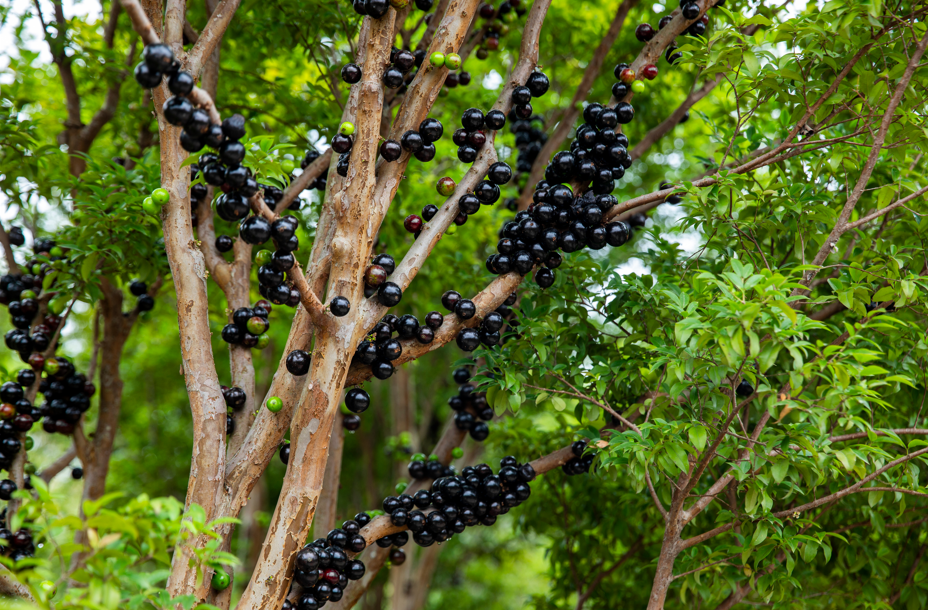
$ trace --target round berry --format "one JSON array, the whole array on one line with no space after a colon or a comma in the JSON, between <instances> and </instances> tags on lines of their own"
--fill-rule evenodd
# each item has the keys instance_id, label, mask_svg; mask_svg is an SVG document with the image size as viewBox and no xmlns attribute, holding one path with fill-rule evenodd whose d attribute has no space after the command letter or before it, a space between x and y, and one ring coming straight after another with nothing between
<instances>
[{"instance_id":1,"label":"round berry","mask_svg":"<svg viewBox=\"0 0 928 610\"><path fill-rule=\"evenodd\" d=\"M276 413L280 411L283 407L283 401L279 397L273 396L268 398L265 404L266 408L271 412Z\"/></svg>"}]
</instances>

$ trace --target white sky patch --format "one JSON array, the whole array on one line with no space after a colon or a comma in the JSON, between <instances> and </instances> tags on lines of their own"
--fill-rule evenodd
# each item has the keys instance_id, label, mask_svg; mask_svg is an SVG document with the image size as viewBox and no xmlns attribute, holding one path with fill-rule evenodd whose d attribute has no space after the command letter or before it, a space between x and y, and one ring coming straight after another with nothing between
<instances>
[{"instance_id":1,"label":"white sky patch","mask_svg":"<svg viewBox=\"0 0 928 610\"><path fill-rule=\"evenodd\" d=\"M503 77L495 70L491 70L484 78L482 82L483 88L490 90L495 90L499 89L503 82Z\"/></svg>"}]
</instances>

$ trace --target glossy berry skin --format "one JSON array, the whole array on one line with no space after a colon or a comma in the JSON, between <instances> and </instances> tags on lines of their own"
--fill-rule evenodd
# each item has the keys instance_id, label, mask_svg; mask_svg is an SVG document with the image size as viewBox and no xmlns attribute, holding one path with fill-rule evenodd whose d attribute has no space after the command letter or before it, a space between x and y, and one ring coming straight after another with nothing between
<instances>
[{"instance_id":1,"label":"glossy berry skin","mask_svg":"<svg viewBox=\"0 0 928 610\"><path fill-rule=\"evenodd\" d=\"M435 215L438 211L438 207L433 204L427 204L422 210L421 218L426 222L430 221Z\"/></svg>"},{"instance_id":2,"label":"glossy berry skin","mask_svg":"<svg viewBox=\"0 0 928 610\"><path fill-rule=\"evenodd\" d=\"M462 115L461 123L465 130L470 131L475 131L483 128L485 120L483 112L477 108L468 108Z\"/></svg>"},{"instance_id":3,"label":"glossy berry skin","mask_svg":"<svg viewBox=\"0 0 928 610\"><path fill-rule=\"evenodd\" d=\"M360 81L362 77L362 72L360 67L352 62L344 66L341 70L341 76L344 82L351 84L354 84Z\"/></svg>"},{"instance_id":4,"label":"glossy berry skin","mask_svg":"<svg viewBox=\"0 0 928 610\"><path fill-rule=\"evenodd\" d=\"M644 23L636 27L635 34L637 39L642 42L647 42L651 40L657 32L653 28L650 24Z\"/></svg>"},{"instance_id":5,"label":"glossy berry skin","mask_svg":"<svg viewBox=\"0 0 928 610\"><path fill-rule=\"evenodd\" d=\"M461 296L458 292L451 290L444 292L441 298L441 301L443 305L448 311L453 312L457 303L461 300Z\"/></svg>"},{"instance_id":6,"label":"glossy berry skin","mask_svg":"<svg viewBox=\"0 0 928 610\"><path fill-rule=\"evenodd\" d=\"M386 282L388 276L386 270L379 265L374 264L368 267L365 273L365 285L372 287L377 287Z\"/></svg>"},{"instance_id":7,"label":"glossy berry skin","mask_svg":"<svg viewBox=\"0 0 928 610\"><path fill-rule=\"evenodd\" d=\"M494 130L500 130L505 126L506 120L506 116L502 111L496 110L490 110L484 118L484 123L487 128Z\"/></svg>"},{"instance_id":8,"label":"glossy berry skin","mask_svg":"<svg viewBox=\"0 0 928 610\"><path fill-rule=\"evenodd\" d=\"M512 177L512 171L509 165L504 162L496 162L488 168L487 177L492 183L499 185L503 185L508 183Z\"/></svg>"},{"instance_id":9,"label":"glossy berry skin","mask_svg":"<svg viewBox=\"0 0 928 610\"><path fill-rule=\"evenodd\" d=\"M454 309L455 314L461 319L466 320L473 318L476 314L476 307L472 300L466 299L461 299L455 304Z\"/></svg>"},{"instance_id":10,"label":"glossy berry skin","mask_svg":"<svg viewBox=\"0 0 928 610\"><path fill-rule=\"evenodd\" d=\"M742 380L739 384L736 389L736 394L740 397L745 398L752 395L754 392L754 387L746 380Z\"/></svg>"},{"instance_id":11,"label":"glossy berry skin","mask_svg":"<svg viewBox=\"0 0 928 610\"><path fill-rule=\"evenodd\" d=\"M288 355L286 361L286 366L289 373L295 376L300 376L305 375L309 371L311 360L309 353L302 350L293 350Z\"/></svg>"},{"instance_id":12,"label":"glossy berry skin","mask_svg":"<svg viewBox=\"0 0 928 610\"><path fill-rule=\"evenodd\" d=\"M456 342L459 348L467 352L471 352L477 349L480 344L480 338L477 330L470 328L464 328L456 335Z\"/></svg>"},{"instance_id":13,"label":"glossy berry skin","mask_svg":"<svg viewBox=\"0 0 928 610\"><path fill-rule=\"evenodd\" d=\"M361 419L358 415L350 414L346 415L342 418L342 424L345 429L352 432L360 429Z\"/></svg>"},{"instance_id":14,"label":"glossy berry skin","mask_svg":"<svg viewBox=\"0 0 928 610\"><path fill-rule=\"evenodd\" d=\"M402 146L397 142L393 140L387 140L380 145L380 155L388 162L396 161L400 156L402 152Z\"/></svg>"},{"instance_id":15,"label":"glossy berry skin","mask_svg":"<svg viewBox=\"0 0 928 610\"><path fill-rule=\"evenodd\" d=\"M543 72L533 72L530 76L526 85L529 89L532 97L539 97L546 93L550 85L548 77Z\"/></svg>"},{"instance_id":16,"label":"glossy berry skin","mask_svg":"<svg viewBox=\"0 0 928 610\"><path fill-rule=\"evenodd\" d=\"M330 310L335 317L342 317L348 314L350 310L350 303L348 299L342 296L336 296L330 303Z\"/></svg>"},{"instance_id":17,"label":"glossy berry skin","mask_svg":"<svg viewBox=\"0 0 928 610\"><path fill-rule=\"evenodd\" d=\"M393 282L387 281L378 288L378 299L381 304L387 307L392 307L398 304L402 298L402 291L398 285Z\"/></svg>"},{"instance_id":18,"label":"glossy berry skin","mask_svg":"<svg viewBox=\"0 0 928 610\"><path fill-rule=\"evenodd\" d=\"M163 73L170 73L172 70L172 66L175 58L173 53L167 44L158 44L146 45L143 50L142 56L144 61L151 70Z\"/></svg>"},{"instance_id":19,"label":"glossy berry skin","mask_svg":"<svg viewBox=\"0 0 928 610\"><path fill-rule=\"evenodd\" d=\"M12 494L18 489L16 484L13 480L9 479L5 479L0 482L0 500L8 501L12 498Z\"/></svg>"},{"instance_id":20,"label":"glossy berry skin","mask_svg":"<svg viewBox=\"0 0 928 610\"><path fill-rule=\"evenodd\" d=\"M152 89L156 87L161 83L163 75L160 72L154 71L143 61L136 65L134 72L134 78L141 87L145 89Z\"/></svg>"},{"instance_id":21,"label":"glossy berry skin","mask_svg":"<svg viewBox=\"0 0 928 610\"><path fill-rule=\"evenodd\" d=\"M404 149L412 153L418 152L423 147L425 143L422 137L417 131L409 130L402 135L401 144Z\"/></svg>"},{"instance_id":22,"label":"glossy berry skin","mask_svg":"<svg viewBox=\"0 0 928 610\"><path fill-rule=\"evenodd\" d=\"M346 153L352 149L352 141L349 136L339 133L332 138L331 146L333 151L340 154Z\"/></svg>"},{"instance_id":23,"label":"glossy berry skin","mask_svg":"<svg viewBox=\"0 0 928 610\"><path fill-rule=\"evenodd\" d=\"M626 102L619 102L615 108L617 119L619 124L626 124L633 120L635 111L632 105Z\"/></svg>"},{"instance_id":24,"label":"glossy berry skin","mask_svg":"<svg viewBox=\"0 0 928 610\"><path fill-rule=\"evenodd\" d=\"M690 20L696 19L699 15L700 11L699 6L696 2L688 2L681 6L681 12L685 19Z\"/></svg>"},{"instance_id":25,"label":"glossy berry skin","mask_svg":"<svg viewBox=\"0 0 928 610\"><path fill-rule=\"evenodd\" d=\"M535 275L535 282L543 289L550 287L554 283L555 277L554 271L547 268L540 268Z\"/></svg>"},{"instance_id":26,"label":"glossy berry skin","mask_svg":"<svg viewBox=\"0 0 928 610\"><path fill-rule=\"evenodd\" d=\"M352 388L346 393L345 400L346 407L353 413L358 414L363 413L370 405L370 397L368 393L362 389L358 388Z\"/></svg>"},{"instance_id":27,"label":"glossy berry skin","mask_svg":"<svg viewBox=\"0 0 928 610\"><path fill-rule=\"evenodd\" d=\"M183 97L174 96L165 101L162 107L162 111L167 122L175 126L182 126L190 120L194 109L190 101Z\"/></svg>"},{"instance_id":28,"label":"glossy berry skin","mask_svg":"<svg viewBox=\"0 0 928 610\"><path fill-rule=\"evenodd\" d=\"M425 323L427 327L433 330L440 328L443 323L444 317L440 312L434 311L428 313L425 318Z\"/></svg>"},{"instance_id":29,"label":"glossy berry skin","mask_svg":"<svg viewBox=\"0 0 928 610\"><path fill-rule=\"evenodd\" d=\"M388 379L394 373L394 368L391 363L382 361L375 361L372 366L372 374L377 378L383 380Z\"/></svg>"},{"instance_id":30,"label":"glossy berry skin","mask_svg":"<svg viewBox=\"0 0 928 610\"><path fill-rule=\"evenodd\" d=\"M653 64L648 64L642 68L641 73L642 78L649 80L652 80L657 77L658 73L658 68Z\"/></svg>"},{"instance_id":31,"label":"glossy berry skin","mask_svg":"<svg viewBox=\"0 0 928 610\"><path fill-rule=\"evenodd\" d=\"M442 137L443 129L441 122L433 118L425 118L420 124L418 132L426 143L431 143L436 141Z\"/></svg>"}]
</instances>

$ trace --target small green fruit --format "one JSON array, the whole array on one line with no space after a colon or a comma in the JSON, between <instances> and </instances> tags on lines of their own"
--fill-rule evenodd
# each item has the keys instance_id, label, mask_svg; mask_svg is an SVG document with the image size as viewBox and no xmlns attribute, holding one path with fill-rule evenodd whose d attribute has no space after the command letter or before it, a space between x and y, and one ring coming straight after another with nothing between
<instances>
[{"instance_id":1,"label":"small green fruit","mask_svg":"<svg viewBox=\"0 0 928 610\"><path fill-rule=\"evenodd\" d=\"M266 348L269 344L270 339L269 335L265 333L259 336L258 340L253 349L262 350Z\"/></svg>"},{"instance_id":2,"label":"small green fruit","mask_svg":"<svg viewBox=\"0 0 928 610\"><path fill-rule=\"evenodd\" d=\"M161 209L153 200L152 197L147 197L142 201L142 206L144 211L149 214L155 215L159 213Z\"/></svg>"},{"instance_id":3,"label":"small green fruit","mask_svg":"<svg viewBox=\"0 0 928 610\"><path fill-rule=\"evenodd\" d=\"M55 257L60 257L64 255L64 252L62 248L58 246L54 246L49 252L50 256Z\"/></svg>"},{"instance_id":4,"label":"small green fruit","mask_svg":"<svg viewBox=\"0 0 928 610\"><path fill-rule=\"evenodd\" d=\"M25 440L25 447L27 451L31 450L34 446L34 441L33 437L29 436L27 436Z\"/></svg>"},{"instance_id":5,"label":"small green fruit","mask_svg":"<svg viewBox=\"0 0 928 610\"><path fill-rule=\"evenodd\" d=\"M348 121L344 121L339 128L339 133L344 135L349 136L355 133L355 128L354 124Z\"/></svg>"},{"instance_id":6,"label":"small green fruit","mask_svg":"<svg viewBox=\"0 0 928 610\"><path fill-rule=\"evenodd\" d=\"M412 461L425 461L426 459L426 455L422 453L415 453L411 458Z\"/></svg>"},{"instance_id":7,"label":"small green fruit","mask_svg":"<svg viewBox=\"0 0 928 610\"><path fill-rule=\"evenodd\" d=\"M644 82L645 81L637 80L632 83L631 88L633 92L637 93L641 93L646 90L646 86Z\"/></svg>"},{"instance_id":8,"label":"small green fruit","mask_svg":"<svg viewBox=\"0 0 928 610\"><path fill-rule=\"evenodd\" d=\"M282 409L283 405L282 401L279 397L273 396L268 398L266 402L266 406L268 410L274 413L278 412Z\"/></svg>"},{"instance_id":9,"label":"small green fruit","mask_svg":"<svg viewBox=\"0 0 928 610\"><path fill-rule=\"evenodd\" d=\"M444 65L446 59L444 54L439 52L431 53L430 59L430 63L436 67L440 67Z\"/></svg>"},{"instance_id":10,"label":"small green fruit","mask_svg":"<svg viewBox=\"0 0 928 610\"><path fill-rule=\"evenodd\" d=\"M259 316L253 316L246 321L246 325L248 332L254 335L262 335L267 331L269 324L267 320Z\"/></svg>"},{"instance_id":11,"label":"small green fruit","mask_svg":"<svg viewBox=\"0 0 928 610\"><path fill-rule=\"evenodd\" d=\"M49 580L46 580L39 583L39 589L49 597L49 598L54 597L57 591L57 587L55 583Z\"/></svg>"},{"instance_id":12,"label":"small green fruit","mask_svg":"<svg viewBox=\"0 0 928 610\"><path fill-rule=\"evenodd\" d=\"M36 467L33 463L29 462L24 465L24 472L27 474L34 474L36 471Z\"/></svg>"},{"instance_id":13,"label":"small green fruit","mask_svg":"<svg viewBox=\"0 0 928 610\"><path fill-rule=\"evenodd\" d=\"M404 481L405 482L400 482L395 485L395 493L400 494L404 493L408 486L408 483Z\"/></svg>"},{"instance_id":14,"label":"small green fruit","mask_svg":"<svg viewBox=\"0 0 928 610\"><path fill-rule=\"evenodd\" d=\"M259 250L256 255L255 259L256 265L262 266L271 262L273 254L268 250Z\"/></svg>"},{"instance_id":15,"label":"small green fruit","mask_svg":"<svg viewBox=\"0 0 928 610\"><path fill-rule=\"evenodd\" d=\"M281 167L284 172L289 175L296 169L296 164L293 160L289 159L284 159L281 163Z\"/></svg>"},{"instance_id":16,"label":"small green fruit","mask_svg":"<svg viewBox=\"0 0 928 610\"><path fill-rule=\"evenodd\" d=\"M460 447L455 447L452 451L452 455L454 459L459 459L463 457L464 453L463 449Z\"/></svg>"},{"instance_id":17,"label":"small green fruit","mask_svg":"<svg viewBox=\"0 0 928 610\"><path fill-rule=\"evenodd\" d=\"M22 299L33 299L37 298L37 294L32 290L26 289L28 290L23 290L20 297Z\"/></svg>"},{"instance_id":18,"label":"small green fruit","mask_svg":"<svg viewBox=\"0 0 928 610\"><path fill-rule=\"evenodd\" d=\"M461 67L462 63L462 59L459 55L455 53L451 53L446 56L444 61L444 65L450 70L457 70Z\"/></svg>"},{"instance_id":19,"label":"small green fruit","mask_svg":"<svg viewBox=\"0 0 928 610\"><path fill-rule=\"evenodd\" d=\"M224 590L230 585L231 579L228 573L219 567L214 574L211 583L213 588L217 590Z\"/></svg>"},{"instance_id":20,"label":"small green fruit","mask_svg":"<svg viewBox=\"0 0 928 610\"><path fill-rule=\"evenodd\" d=\"M33 275L39 275L41 272L41 264L35 263L37 264L32 265L32 266L31 270Z\"/></svg>"},{"instance_id":21,"label":"small green fruit","mask_svg":"<svg viewBox=\"0 0 928 610\"><path fill-rule=\"evenodd\" d=\"M438 460L438 458L437 454L433 454L435 453L429 455L429 461L436 460Z\"/></svg>"},{"instance_id":22,"label":"small green fruit","mask_svg":"<svg viewBox=\"0 0 928 610\"><path fill-rule=\"evenodd\" d=\"M166 204L170 199L170 193L166 189L162 188L157 188L152 192L151 197L154 202L160 205Z\"/></svg>"},{"instance_id":23,"label":"small green fruit","mask_svg":"<svg viewBox=\"0 0 928 610\"><path fill-rule=\"evenodd\" d=\"M60 368L58 361L54 358L50 358L45 361L43 368L46 374L51 375L56 375Z\"/></svg>"}]
</instances>

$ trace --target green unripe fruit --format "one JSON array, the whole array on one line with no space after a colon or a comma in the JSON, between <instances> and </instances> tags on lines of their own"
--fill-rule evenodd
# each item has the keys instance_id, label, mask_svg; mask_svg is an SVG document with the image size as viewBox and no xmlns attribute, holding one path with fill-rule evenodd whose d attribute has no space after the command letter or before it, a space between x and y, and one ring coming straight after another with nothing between
<instances>
[{"instance_id":1,"label":"green unripe fruit","mask_svg":"<svg viewBox=\"0 0 928 610\"><path fill-rule=\"evenodd\" d=\"M395 493L400 494L404 493L408 486L408 482L400 482L395 485Z\"/></svg>"},{"instance_id":2,"label":"green unripe fruit","mask_svg":"<svg viewBox=\"0 0 928 610\"><path fill-rule=\"evenodd\" d=\"M425 461L426 459L426 455L422 453L415 453L411 458L412 461Z\"/></svg>"},{"instance_id":3,"label":"green unripe fruit","mask_svg":"<svg viewBox=\"0 0 928 610\"><path fill-rule=\"evenodd\" d=\"M49 252L50 256L55 257L60 257L64 255L64 252L62 248L58 246L54 246Z\"/></svg>"},{"instance_id":4,"label":"green unripe fruit","mask_svg":"<svg viewBox=\"0 0 928 610\"><path fill-rule=\"evenodd\" d=\"M444 65L450 70L457 70L461 67L462 63L462 59L459 55L455 53L451 53L446 56L444 61Z\"/></svg>"},{"instance_id":5,"label":"green unripe fruit","mask_svg":"<svg viewBox=\"0 0 928 610\"><path fill-rule=\"evenodd\" d=\"M281 163L281 167L284 172L289 175L296 169L296 164L293 160L289 159L284 159Z\"/></svg>"},{"instance_id":6,"label":"green unripe fruit","mask_svg":"<svg viewBox=\"0 0 928 610\"><path fill-rule=\"evenodd\" d=\"M27 451L31 450L34 446L34 440L31 436L27 436L25 440L25 447Z\"/></svg>"},{"instance_id":7,"label":"green unripe fruit","mask_svg":"<svg viewBox=\"0 0 928 610\"><path fill-rule=\"evenodd\" d=\"M45 373L52 376L56 374L59 370L60 366L58 362L55 358L50 358L44 362L43 369Z\"/></svg>"},{"instance_id":8,"label":"green unripe fruit","mask_svg":"<svg viewBox=\"0 0 928 610\"><path fill-rule=\"evenodd\" d=\"M279 397L273 396L267 399L266 404L266 408L270 411L275 413L280 411L284 405L282 401Z\"/></svg>"},{"instance_id":9,"label":"green unripe fruit","mask_svg":"<svg viewBox=\"0 0 928 610\"><path fill-rule=\"evenodd\" d=\"M54 597L57 591L57 587L55 583L49 580L46 580L39 583L39 589L49 597L49 598Z\"/></svg>"},{"instance_id":10,"label":"green unripe fruit","mask_svg":"<svg viewBox=\"0 0 928 610\"><path fill-rule=\"evenodd\" d=\"M152 192L151 197L154 202L160 205L163 205L169 202L170 198L170 193L166 189L162 188L157 188Z\"/></svg>"},{"instance_id":11,"label":"green unripe fruit","mask_svg":"<svg viewBox=\"0 0 928 610\"><path fill-rule=\"evenodd\" d=\"M266 348L269 344L270 339L269 335L265 333L259 336L258 340L253 349L262 350Z\"/></svg>"},{"instance_id":12,"label":"green unripe fruit","mask_svg":"<svg viewBox=\"0 0 928 610\"><path fill-rule=\"evenodd\" d=\"M438 180L437 186L437 190L440 195L447 197L453 194L455 190L456 186L455 181L451 178L446 176Z\"/></svg>"},{"instance_id":13,"label":"green unripe fruit","mask_svg":"<svg viewBox=\"0 0 928 610\"><path fill-rule=\"evenodd\" d=\"M258 266L262 266L270 263L272 259L272 253L268 250L259 250L256 255L255 261Z\"/></svg>"},{"instance_id":14,"label":"green unripe fruit","mask_svg":"<svg viewBox=\"0 0 928 610\"><path fill-rule=\"evenodd\" d=\"M39 275L41 272L41 265L37 263L33 265L32 266L31 270L33 275Z\"/></svg>"},{"instance_id":15,"label":"green unripe fruit","mask_svg":"<svg viewBox=\"0 0 928 610\"><path fill-rule=\"evenodd\" d=\"M430 454L428 459L431 461L434 460L438 460L438 458L437 454L433 454L435 453L431 454Z\"/></svg>"},{"instance_id":16,"label":"green unripe fruit","mask_svg":"<svg viewBox=\"0 0 928 610\"><path fill-rule=\"evenodd\" d=\"M339 128L339 133L344 135L349 136L355 133L355 128L354 124L348 121L344 121Z\"/></svg>"},{"instance_id":17,"label":"green unripe fruit","mask_svg":"<svg viewBox=\"0 0 928 610\"><path fill-rule=\"evenodd\" d=\"M452 455L454 459L459 459L463 457L464 453L463 449L459 447L455 447L452 451Z\"/></svg>"},{"instance_id":18,"label":"green unripe fruit","mask_svg":"<svg viewBox=\"0 0 928 610\"><path fill-rule=\"evenodd\" d=\"M22 299L33 299L37 298L37 295L35 291L28 289L27 290L23 290L20 297Z\"/></svg>"},{"instance_id":19,"label":"green unripe fruit","mask_svg":"<svg viewBox=\"0 0 928 610\"><path fill-rule=\"evenodd\" d=\"M61 315L64 311L67 306L67 298L61 299L60 297L59 299L55 299L49 302L48 309L52 314L57 315Z\"/></svg>"},{"instance_id":20,"label":"green unripe fruit","mask_svg":"<svg viewBox=\"0 0 928 610\"><path fill-rule=\"evenodd\" d=\"M152 197L146 197L142 203L142 207L145 212L149 214L155 215L159 213L161 208L153 201Z\"/></svg>"},{"instance_id":21,"label":"green unripe fruit","mask_svg":"<svg viewBox=\"0 0 928 610\"><path fill-rule=\"evenodd\" d=\"M30 462L31 463L26 463L24 466L24 472L27 474L33 474L37 471L35 465Z\"/></svg>"},{"instance_id":22,"label":"green unripe fruit","mask_svg":"<svg viewBox=\"0 0 928 610\"><path fill-rule=\"evenodd\" d=\"M440 67L444 65L446 59L444 54L439 52L431 53L430 59L430 63L436 67Z\"/></svg>"},{"instance_id":23,"label":"green unripe fruit","mask_svg":"<svg viewBox=\"0 0 928 610\"><path fill-rule=\"evenodd\" d=\"M246 327L248 332L254 335L262 335L267 331L269 324L267 320L259 316L254 316L247 320Z\"/></svg>"},{"instance_id":24,"label":"green unripe fruit","mask_svg":"<svg viewBox=\"0 0 928 610\"><path fill-rule=\"evenodd\" d=\"M637 93L641 93L645 91L646 87L645 83L641 80L637 80L632 83L631 88L633 92Z\"/></svg>"},{"instance_id":25,"label":"green unripe fruit","mask_svg":"<svg viewBox=\"0 0 928 610\"><path fill-rule=\"evenodd\" d=\"M231 579L228 573L224 570L220 568L215 571L211 583L213 588L220 591L225 589L231 584Z\"/></svg>"}]
</instances>

